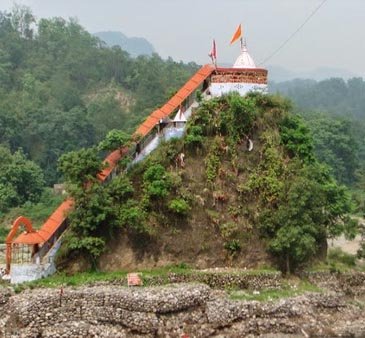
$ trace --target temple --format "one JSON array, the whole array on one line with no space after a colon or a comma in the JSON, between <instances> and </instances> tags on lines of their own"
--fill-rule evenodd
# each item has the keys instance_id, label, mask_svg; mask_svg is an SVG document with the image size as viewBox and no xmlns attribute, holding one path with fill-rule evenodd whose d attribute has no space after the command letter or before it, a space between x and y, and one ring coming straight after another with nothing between
<instances>
[{"instance_id":1,"label":"temple","mask_svg":"<svg viewBox=\"0 0 365 338\"><path fill-rule=\"evenodd\" d=\"M268 71L265 69L257 68L254 61L249 53L245 42L241 42L241 53L232 67L233 68L217 68L210 78L210 91L213 96L220 96L232 92L237 92L244 97L248 92L257 91L265 93L267 92L267 77Z\"/></svg>"},{"instance_id":2,"label":"temple","mask_svg":"<svg viewBox=\"0 0 365 338\"><path fill-rule=\"evenodd\" d=\"M243 96L250 92L256 91L264 93L267 91L268 71L262 68L258 68L249 53L246 45L241 39L240 54L234 64L229 68L218 67L214 61L200 68L174 96L162 106L151 113L135 132L139 141L131 148L123 151L116 150L108 155L104 161L108 166L98 174L98 179L102 184L106 184L116 176L120 171L118 164L121 158L127 154L134 158L132 164L142 160L158 147L159 143L163 140L168 140L174 137L182 137L185 132L186 123L199 106L201 98L206 100L233 92L237 92ZM67 215L72 209L73 201L67 198L54 212L38 230L33 230L31 221L23 217L18 218L14 223L6 239L6 278L15 283L39 279L55 272L54 257L61 244L63 234L67 231L68 225ZM22 225L26 230L18 235L18 229Z\"/></svg>"}]
</instances>

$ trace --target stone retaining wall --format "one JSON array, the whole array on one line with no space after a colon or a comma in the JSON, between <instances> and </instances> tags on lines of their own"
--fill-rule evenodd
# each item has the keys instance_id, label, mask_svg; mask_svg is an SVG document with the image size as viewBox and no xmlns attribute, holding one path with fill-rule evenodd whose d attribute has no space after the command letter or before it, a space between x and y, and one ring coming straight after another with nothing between
<instances>
[{"instance_id":1,"label":"stone retaining wall","mask_svg":"<svg viewBox=\"0 0 365 338\"><path fill-rule=\"evenodd\" d=\"M11 288L1 287L0 285L0 307L7 303L9 299L13 294L12 290Z\"/></svg>"},{"instance_id":2,"label":"stone retaining wall","mask_svg":"<svg viewBox=\"0 0 365 338\"><path fill-rule=\"evenodd\" d=\"M7 296L5 304L0 305L0 336L23 337L121 337L181 337L184 333L191 337L251 337L263 334L284 334L331 336L360 336L365 333L365 320L363 312L359 314L359 307L346 303L344 299L335 294L318 294L312 293L274 302L262 303L254 301L232 301L221 291L215 291L203 284L174 284L169 286L159 287L133 288L119 287L115 285L58 289L46 289L28 290L18 295ZM346 322L352 323L349 327Z\"/></svg>"},{"instance_id":3,"label":"stone retaining wall","mask_svg":"<svg viewBox=\"0 0 365 338\"><path fill-rule=\"evenodd\" d=\"M214 289L219 289L223 290L228 289L246 289L250 290L273 289L280 289L283 284L282 274L279 272L264 272L252 274L248 272L225 272L203 271L190 271L185 273L169 273L165 276L141 276L145 285L152 286L160 286L173 283L203 283ZM113 282L97 282L93 285L106 285L110 284L117 285L127 285L127 279L123 278L122 280L116 280Z\"/></svg>"},{"instance_id":4,"label":"stone retaining wall","mask_svg":"<svg viewBox=\"0 0 365 338\"><path fill-rule=\"evenodd\" d=\"M192 283L190 282L204 283L212 288L219 289L235 288L242 289L258 290L263 289L279 289L282 285L282 276L280 272L266 272L254 274L247 273L241 272L243 273L207 272L193 272L185 274L180 274L172 273L168 274L167 279L156 277L148 277L143 279L150 285L162 285L168 283Z\"/></svg>"},{"instance_id":5,"label":"stone retaining wall","mask_svg":"<svg viewBox=\"0 0 365 338\"><path fill-rule=\"evenodd\" d=\"M355 296L365 294L365 272L355 272L341 273L319 272L309 272L302 275L306 278L312 283L322 288L332 291L346 293L344 294Z\"/></svg>"},{"instance_id":6,"label":"stone retaining wall","mask_svg":"<svg viewBox=\"0 0 365 338\"><path fill-rule=\"evenodd\" d=\"M83 337L180 337L184 334L194 337L254 337L267 334L332 337L365 337L365 273L332 274L327 272L306 273L306 277L313 283L328 290L323 293L308 293L294 297L265 303L254 301L231 301L222 289L239 287L245 289L257 290L271 288L280 288L283 282L279 273L263 273L259 274L218 272L205 271L180 274L171 273L166 277L153 277L145 278L146 284L162 285L172 281L180 284L131 288L120 285L126 281L105 282L84 287L59 289L42 289L26 290L16 296L10 287L0 287L0 337L47 337L51 338L76 336ZM192 280L203 281L207 284L184 283Z\"/></svg>"}]
</instances>

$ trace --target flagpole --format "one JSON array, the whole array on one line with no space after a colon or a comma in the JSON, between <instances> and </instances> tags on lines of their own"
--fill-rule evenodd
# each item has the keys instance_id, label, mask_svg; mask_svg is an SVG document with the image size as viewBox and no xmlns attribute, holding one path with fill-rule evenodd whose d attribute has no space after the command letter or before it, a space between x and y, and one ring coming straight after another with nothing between
<instances>
[{"instance_id":1,"label":"flagpole","mask_svg":"<svg viewBox=\"0 0 365 338\"><path fill-rule=\"evenodd\" d=\"M213 39L213 44L211 52L209 54L210 57L214 66L215 66L215 69L217 69L217 55L215 39Z\"/></svg>"}]
</instances>

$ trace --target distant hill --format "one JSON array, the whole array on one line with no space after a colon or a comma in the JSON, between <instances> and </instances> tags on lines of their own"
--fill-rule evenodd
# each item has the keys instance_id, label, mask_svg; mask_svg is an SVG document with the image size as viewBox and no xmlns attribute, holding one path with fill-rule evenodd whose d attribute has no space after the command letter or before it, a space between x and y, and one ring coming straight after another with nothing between
<instances>
[{"instance_id":1,"label":"distant hill","mask_svg":"<svg viewBox=\"0 0 365 338\"><path fill-rule=\"evenodd\" d=\"M314 80L319 81L331 78L342 78L346 80L357 76L359 76L351 72L344 69L325 67L320 67L310 71L300 72L292 71L280 66L269 65L267 67L269 71L269 75L270 81L279 82L289 81L295 79L310 79Z\"/></svg>"},{"instance_id":2,"label":"distant hill","mask_svg":"<svg viewBox=\"0 0 365 338\"><path fill-rule=\"evenodd\" d=\"M104 41L107 45L111 47L116 45L121 47L121 48L129 53L132 57L136 57L140 55L150 55L155 52L155 50L152 44L144 38L136 37L128 37L121 32L111 31L104 32L98 32L93 34Z\"/></svg>"},{"instance_id":3,"label":"distant hill","mask_svg":"<svg viewBox=\"0 0 365 338\"><path fill-rule=\"evenodd\" d=\"M269 70L269 81L279 83L289 81L297 79L308 79L318 81L320 81L332 78L341 78L347 80L355 77L359 77L362 75L353 73L345 69L328 67L319 67L311 70L305 71L296 71L290 70L284 67L275 65L259 66ZM225 62L220 62L219 65L221 67L231 67L233 63Z\"/></svg>"},{"instance_id":4,"label":"distant hill","mask_svg":"<svg viewBox=\"0 0 365 338\"><path fill-rule=\"evenodd\" d=\"M274 93L279 93L290 98L300 110L309 111L318 111L327 112L335 115L351 117L359 121L364 121L365 115L365 80L360 77L356 77L346 80L342 78L332 78L318 81L307 79L297 79L281 82L269 81L269 92Z\"/></svg>"}]
</instances>

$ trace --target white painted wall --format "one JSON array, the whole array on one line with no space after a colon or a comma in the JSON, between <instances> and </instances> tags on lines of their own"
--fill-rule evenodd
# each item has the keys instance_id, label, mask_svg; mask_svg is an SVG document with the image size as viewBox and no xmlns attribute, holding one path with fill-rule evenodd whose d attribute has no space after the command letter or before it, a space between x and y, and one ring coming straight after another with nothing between
<instances>
[{"instance_id":1,"label":"white painted wall","mask_svg":"<svg viewBox=\"0 0 365 338\"><path fill-rule=\"evenodd\" d=\"M56 272L55 266L53 261L52 263L40 264L11 264L10 280L12 284L16 284L39 279L46 277Z\"/></svg>"},{"instance_id":2,"label":"white painted wall","mask_svg":"<svg viewBox=\"0 0 365 338\"><path fill-rule=\"evenodd\" d=\"M49 251L45 257L38 264L34 263L24 264L12 264L10 274L10 281L12 284L16 284L35 280L43 278L53 274L56 272L55 257L61 245L61 237Z\"/></svg>"},{"instance_id":3,"label":"white painted wall","mask_svg":"<svg viewBox=\"0 0 365 338\"><path fill-rule=\"evenodd\" d=\"M157 148L160 142L160 138L158 134L155 135L155 136L144 148L136 157L132 162L132 165L137 163L141 161L147 156L154 150Z\"/></svg>"},{"instance_id":4,"label":"white painted wall","mask_svg":"<svg viewBox=\"0 0 365 338\"><path fill-rule=\"evenodd\" d=\"M258 84L236 83L213 83L210 85L210 89L211 95L216 97L219 96L230 93L231 92L238 92L241 96L245 96L248 93L253 91L257 91L265 93L267 92L267 85L263 84Z\"/></svg>"},{"instance_id":5,"label":"white painted wall","mask_svg":"<svg viewBox=\"0 0 365 338\"><path fill-rule=\"evenodd\" d=\"M162 140L169 140L173 138L182 138L185 132L186 125L183 127L176 127L178 128L168 127L164 128L162 134L156 134L154 138L150 142L140 153L132 162L132 165L141 161L149 155L152 151L156 149ZM187 120L191 117L193 108L197 108L200 104L195 100L190 107L184 111L184 115Z\"/></svg>"}]
</instances>

